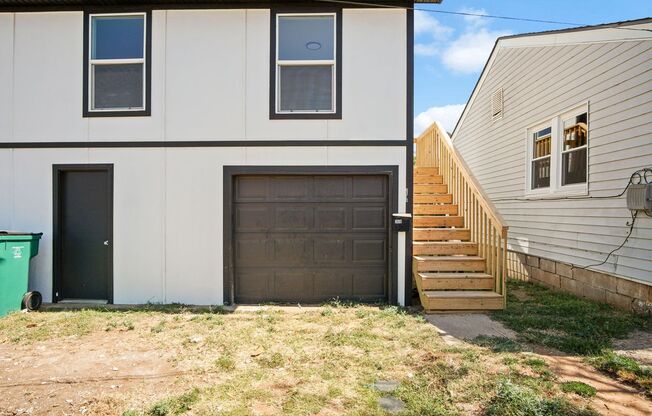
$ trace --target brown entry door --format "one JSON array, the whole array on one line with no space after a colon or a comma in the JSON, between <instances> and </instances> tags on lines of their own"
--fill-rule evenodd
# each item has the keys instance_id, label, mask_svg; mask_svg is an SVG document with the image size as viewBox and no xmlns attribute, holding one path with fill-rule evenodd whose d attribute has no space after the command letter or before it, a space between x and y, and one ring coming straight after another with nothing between
<instances>
[{"instance_id":1,"label":"brown entry door","mask_svg":"<svg viewBox=\"0 0 652 416\"><path fill-rule=\"evenodd\" d=\"M335 298L368 301L387 301L388 249L388 177L381 175L280 175L276 176L247 175L234 177L234 231L235 303L288 302L315 303Z\"/></svg>"}]
</instances>

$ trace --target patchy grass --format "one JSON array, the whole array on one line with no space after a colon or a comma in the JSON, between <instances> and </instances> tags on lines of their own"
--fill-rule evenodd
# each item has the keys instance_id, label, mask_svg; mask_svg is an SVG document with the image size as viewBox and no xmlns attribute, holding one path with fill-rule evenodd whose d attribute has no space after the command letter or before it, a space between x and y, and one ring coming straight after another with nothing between
<instances>
[{"instance_id":1,"label":"patchy grass","mask_svg":"<svg viewBox=\"0 0 652 416\"><path fill-rule=\"evenodd\" d=\"M573 393L578 395L582 397L592 397L596 395L597 391L595 388L585 383L578 381L568 381L570 382L565 382L560 385L562 391L569 393Z\"/></svg>"},{"instance_id":2,"label":"patchy grass","mask_svg":"<svg viewBox=\"0 0 652 416\"><path fill-rule=\"evenodd\" d=\"M528 416L598 416L599 414L591 409L581 408L560 397L552 398L544 397L539 394L532 388L516 385L509 381L502 381L496 395L487 408L485 414L488 416L515 416L519 415Z\"/></svg>"},{"instance_id":3,"label":"patchy grass","mask_svg":"<svg viewBox=\"0 0 652 416\"><path fill-rule=\"evenodd\" d=\"M652 317L638 315L619 310L610 305L579 298L571 294L557 292L541 286L511 279L508 283L508 306L506 310L493 312L493 317L519 333L519 340L552 348L568 353L583 356L598 369L615 377L644 389L652 397L652 368L640 365L633 359L614 353L612 349L612 343L614 339L624 338L635 329L650 330L652 326Z\"/></svg>"},{"instance_id":4,"label":"patchy grass","mask_svg":"<svg viewBox=\"0 0 652 416\"><path fill-rule=\"evenodd\" d=\"M491 349L494 352L518 352L523 351L523 346L517 342L506 337L486 336L482 335L475 338L472 342L477 345Z\"/></svg>"},{"instance_id":5,"label":"patchy grass","mask_svg":"<svg viewBox=\"0 0 652 416\"><path fill-rule=\"evenodd\" d=\"M507 309L493 313L494 318L501 321L508 327L518 332L524 340L549 347L572 354L583 355L597 354L606 348L612 348L612 339L623 338L633 330L651 328L652 324L650 317L644 317L618 310L610 305L579 298L571 294L556 292L541 286L511 279L508 283L508 294ZM528 295L517 297L509 292L517 291Z\"/></svg>"},{"instance_id":6,"label":"patchy grass","mask_svg":"<svg viewBox=\"0 0 652 416\"><path fill-rule=\"evenodd\" d=\"M333 302L321 308L292 314L273 307L253 312L225 313L218 309L212 314L183 307L154 310L150 308L127 311L93 310L73 312L48 312L11 315L0 320L0 343L36 350L35 346L48 343L48 354L70 357L66 344L87 350L95 350L95 343L107 336L120 347L120 355L130 345L153 352L150 359L158 361L162 356L181 375L150 382L120 380L120 388L85 383L83 388L94 401L84 404L86 411L95 414L121 414L125 416L154 416L188 414L249 415L254 414L308 415L312 414L385 415L378 403L383 394L370 386L378 380L396 380L400 385L393 394L405 403L404 415L439 416L475 414L504 415L545 415L553 413L526 413L533 409L560 409L558 415L584 415L588 400L577 396L572 406L543 363L522 352L520 344L501 338L480 338L475 345L447 346L434 328L419 315L413 315L400 308L384 306L379 307ZM39 399L39 405L59 406L67 397L35 392L31 396ZM525 399L519 401L513 398L514 391L525 392ZM16 387L15 397L23 397L22 387ZM503 404L513 411L499 410ZM112 357L106 356L101 361L111 362ZM125 361L119 368L130 368Z\"/></svg>"},{"instance_id":7,"label":"patchy grass","mask_svg":"<svg viewBox=\"0 0 652 416\"><path fill-rule=\"evenodd\" d=\"M652 367L642 365L632 358L617 354L612 351L605 351L597 356L589 358L588 361L598 369L619 379L636 385L644 389L649 397L652 397Z\"/></svg>"}]
</instances>

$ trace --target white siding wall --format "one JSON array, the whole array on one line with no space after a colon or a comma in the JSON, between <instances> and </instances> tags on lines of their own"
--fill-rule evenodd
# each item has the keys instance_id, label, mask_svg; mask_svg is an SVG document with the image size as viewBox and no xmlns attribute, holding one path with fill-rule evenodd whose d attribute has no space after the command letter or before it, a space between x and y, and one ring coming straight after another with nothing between
<instances>
[{"instance_id":1,"label":"white siding wall","mask_svg":"<svg viewBox=\"0 0 652 416\"><path fill-rule=\"evenodd\" d=\"M174 10L153 12L152 43L152 104L150 117L82 118L83 16L81 12L43 13L0 13L0 142L119 141L300 140L405 140L406 123L406 13L401 10L343 10L343 120L269 120L269 76L270 10L251 10ZM66 149L0 149L0 229L17 229L44 232L39 255L33 260L30 283L49 302L52 291L52 164L114 163L114 299L115 303L172 302L220 305L223 301L222 173L224 165L399 165L399 207L405 207L405 147L337 147L322 147L92 148ZM404 236L398 237L398 300L404 300Z\"/></svg>"},{"instance_id":2,"label":"white siding wall","mask_svg":"<svg viewBox=\"0 0 652 416\"><path fill-rule=\"evenodd\" d=\"M343 64L342 120L269 120L270 11L265 9L235 10L161 10L152 12L152 101L150 117L82 118L83 64L83 12L21 13L0 13L0 141L140 141L308 139L403 140L406 132L406 16L404 10L347 9L343 11Z\"/></svg>"},{"instance_id":3,"label":"white siding wall","mask_svg":"<svg viewBox=\"0 0 652 416\"><path fill-rule=\"evenodd\" d=\"M221 304L223 300L223 166L228 165L318 165L323 166L390 165L399 167L399 184L405 184L405 147L231 147L225 148L109 149L0 149L0 221L0 229L15 229L44 232L39 254L32 262L31 289L41 291L46 302L52 298L52 164L101 163L114 163L114 303L177 302L193 304ZM398 298L401 303L404 298L405 239L401 234L398 243ZM406 205L404 187L399 185L399 208ZM11 189L17 189L15 196L11 196Z\"/></svg>"},{"instance_id":4,"label":"white siding wall","mask_svg":"<svg viewBox=\"0 0 652 416\"><path fill-rule=\"evenodd\" d=\"M625 198L572 201L517 200L525 197L526 153L526 129L583 102L589 101L589 195L606 196L621 193L632 172L643 167L652 167L652 38L635 40L500 48L466 116L453 137L455 145L510 227L510 249L578 265L587 265L601 262L626 236L630 217ZM652 219L640 212L631 238L624 249L611 257L608 263L596 269L633 279L652 283ZM492 123L490 113L490 96L500 86L505 90L504 118ZM631 32L640 37L645 32Z\"/></svg>"}]
</instances>

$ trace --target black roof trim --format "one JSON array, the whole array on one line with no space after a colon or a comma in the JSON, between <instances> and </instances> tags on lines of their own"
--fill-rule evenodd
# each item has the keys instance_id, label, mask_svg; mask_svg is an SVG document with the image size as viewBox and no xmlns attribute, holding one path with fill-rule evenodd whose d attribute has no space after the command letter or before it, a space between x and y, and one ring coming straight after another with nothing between
<instances>
[{"instance_id":1,"label":"black roof trim","mask_svg":"<svg viewBox=\"0 0 652 416\"><path fill-rule=\"evenodd\" d=\"M278 1L272 0L0 0L0 10L14 10L19 11L23 9L32 10L36 9L59 10L82 9L88 7L145 6L153 8L193 8L200 7L205 8L218 7L223 8L240 6L245 4L249 7L269 7L274 4L305 4L323 5L329 3L325 1L313 0L282 0ZM412 5L415 1L399 0L371 0L367 2L383 6L394 5L403 7ZM345 7L372 7L362 0L360 5L340 3ZM417 3L441 3L442 0L416 0Z\"/></svg>"}]
</instances>

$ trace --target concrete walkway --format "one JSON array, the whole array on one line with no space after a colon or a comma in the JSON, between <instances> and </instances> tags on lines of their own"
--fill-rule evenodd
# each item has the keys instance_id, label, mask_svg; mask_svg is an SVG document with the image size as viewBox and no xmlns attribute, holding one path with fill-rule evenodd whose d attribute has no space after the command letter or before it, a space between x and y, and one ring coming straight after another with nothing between
<instances>
[{"instance_id":1,"label":"concrete walkway","mask_svg":"<svg viewBox=\"0 0 652 416\"><path fill-rule=\"evenodd\" d=\"M472 340L480 335L498 337L505 337L511 339L515 339L517 334L513 331L507 328L501 323L493 320L487 315L479 313L466 313L462 314L433 314L425 315L425 319L434 326L447 344L452 345L459 344L466 340Z\"/></svg>"}]
</instances>

